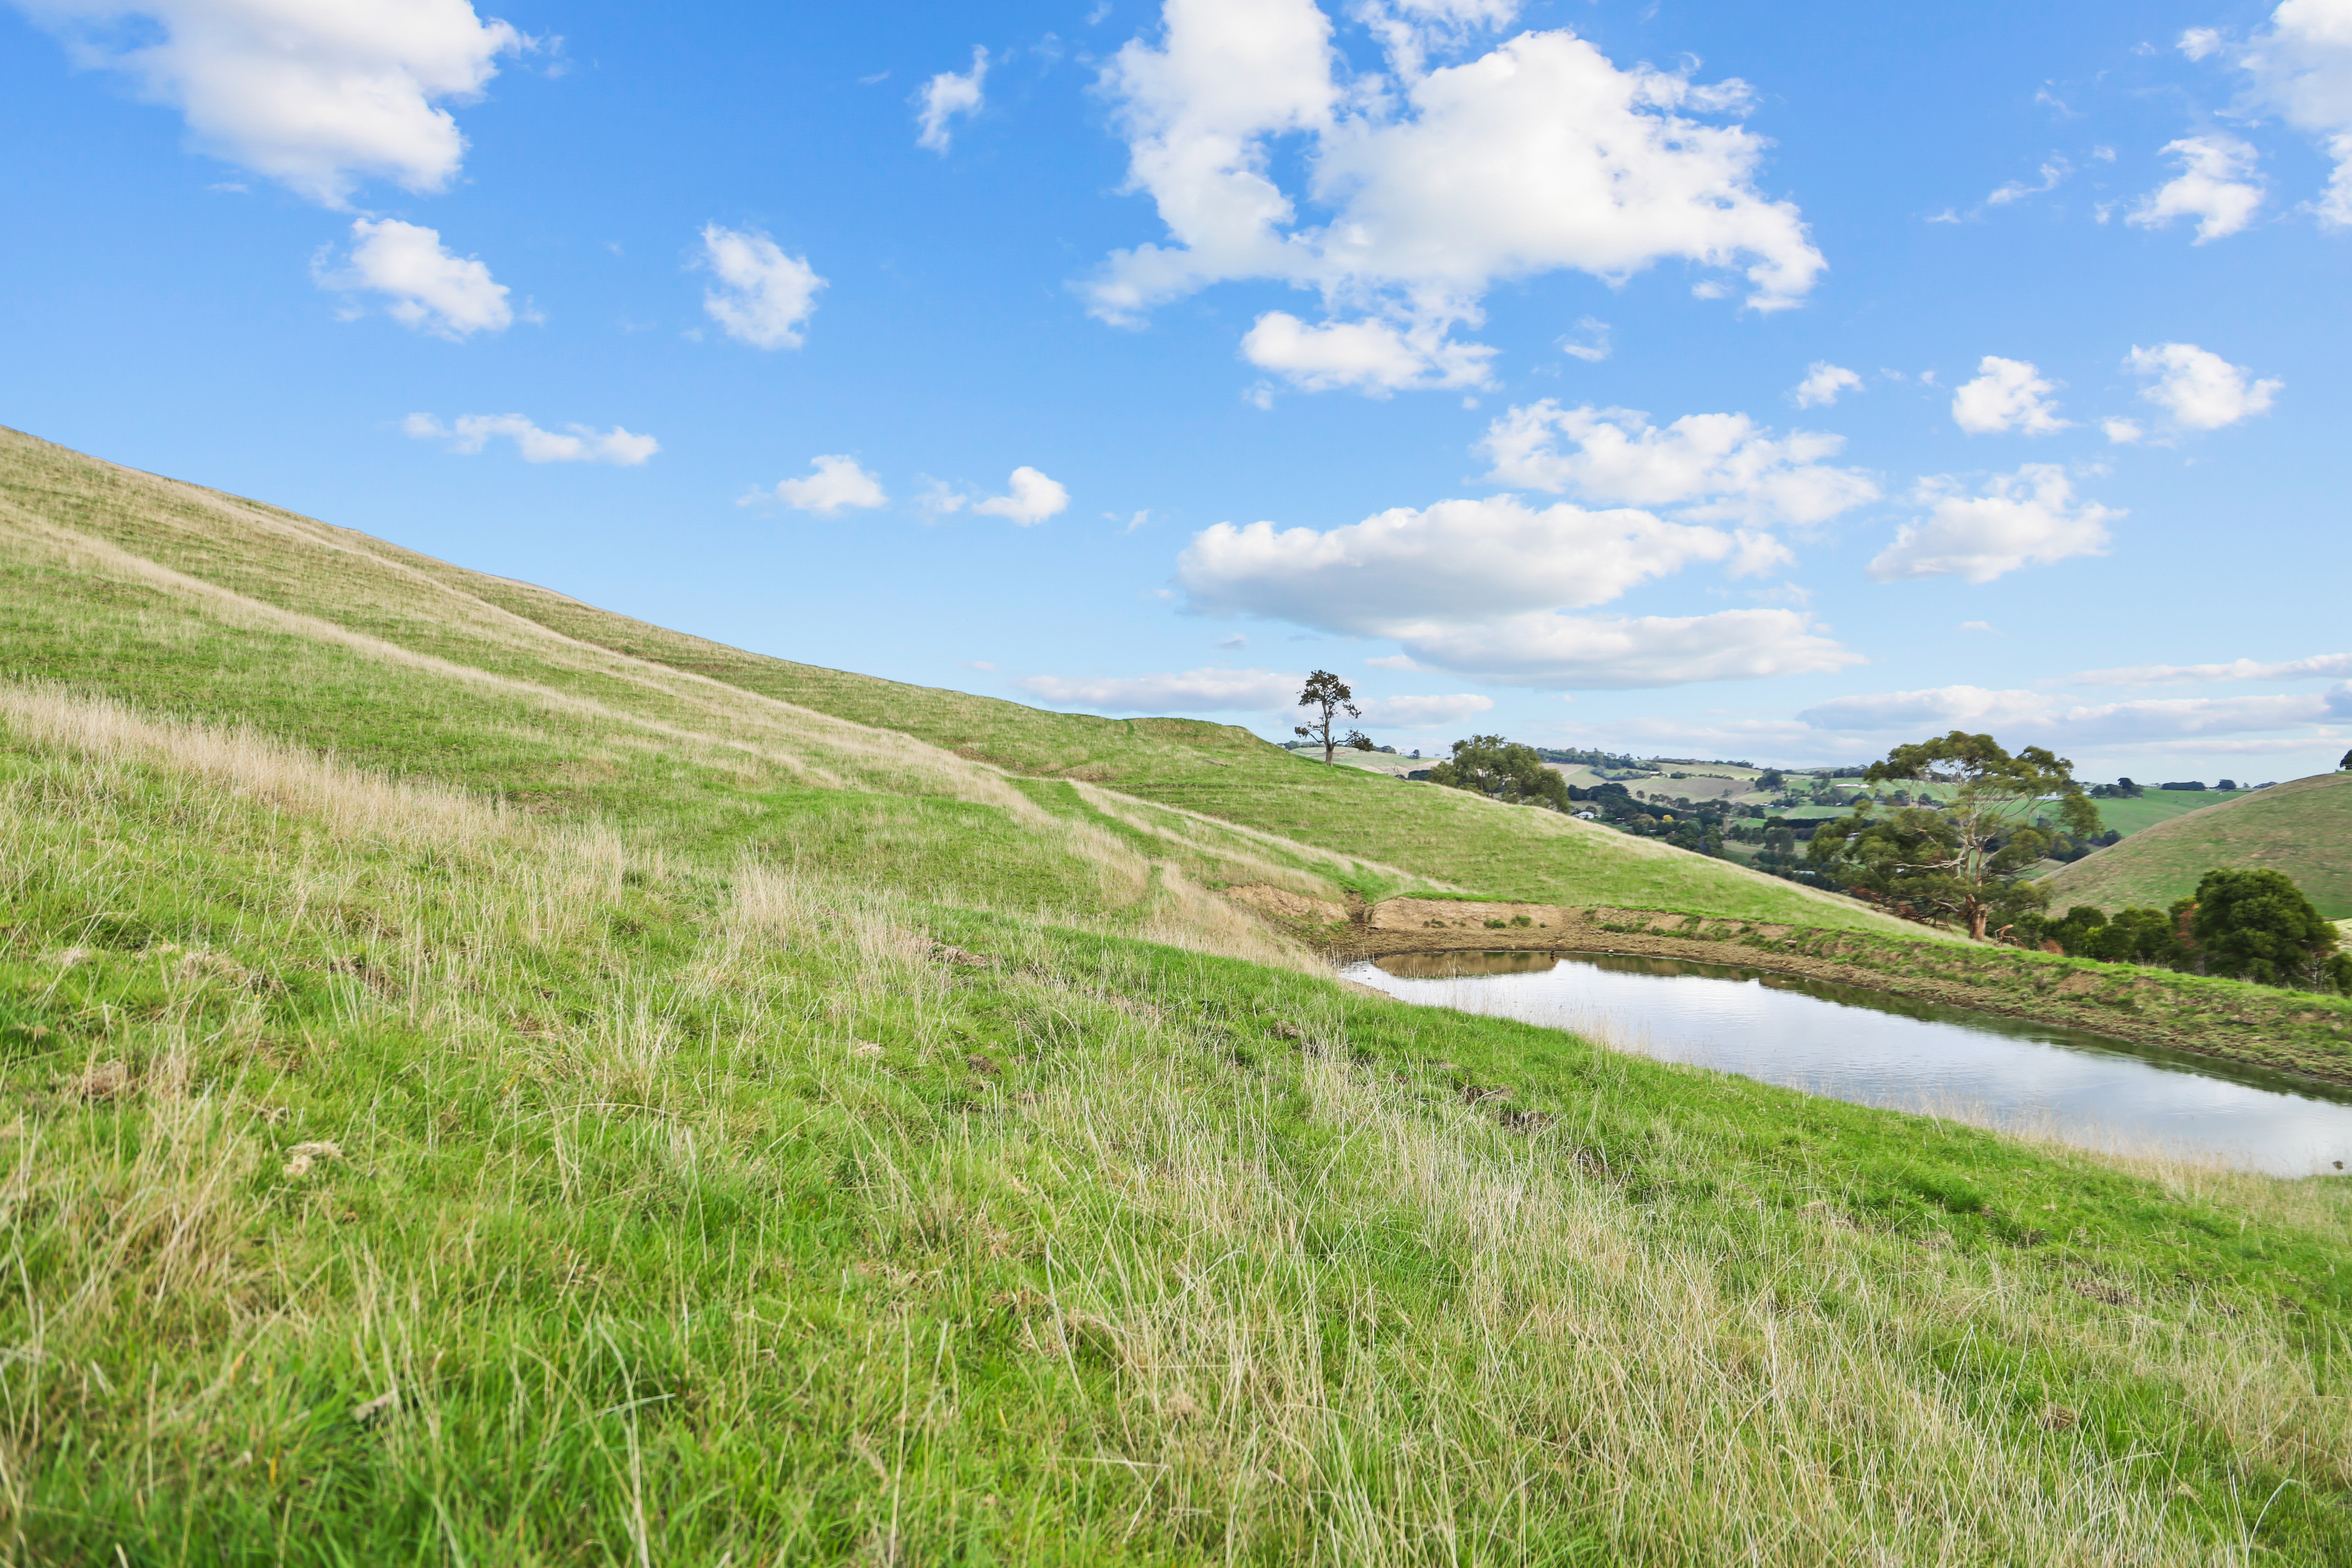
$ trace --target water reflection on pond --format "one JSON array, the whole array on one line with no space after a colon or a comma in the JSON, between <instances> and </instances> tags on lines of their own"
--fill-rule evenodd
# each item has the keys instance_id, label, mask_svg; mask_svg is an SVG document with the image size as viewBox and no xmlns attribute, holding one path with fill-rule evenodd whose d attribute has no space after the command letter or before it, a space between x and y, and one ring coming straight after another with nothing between
<instances>
[{"instance_id":1,"label":"water reflection on pond","mask_svg":"<svg viewBox=\"0 0 2352 1568\"><path fill-rule=\"evenodd\" d=\"M2186 1054L2131 1046L2079 1032L1773 973L1664 958L1538 952L1462 952L1391 956L1349 967L1346 976L1404 1000L1565 1028L1662 1059L1707 1067L1854 1102L1947 1115L1985 1125L2053 1133L2080 1146L2216 1158L2236 1166L2297 1177L2352 1163L2352 1090Z\"/></svg>"}]
</instances>

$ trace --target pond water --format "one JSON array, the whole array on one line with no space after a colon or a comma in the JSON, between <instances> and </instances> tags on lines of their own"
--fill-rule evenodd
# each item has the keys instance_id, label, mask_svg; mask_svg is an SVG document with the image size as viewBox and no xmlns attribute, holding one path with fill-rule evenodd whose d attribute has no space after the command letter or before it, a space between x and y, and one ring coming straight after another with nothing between
<instances>
[{"instance_id":1,"label":"pond water","mask_svg":"<svg viewBox=\"0 0 2352 1568\"><path fill-rule=\"evenodd\" d=\"M1945 1116L1981 1125L2053 1136L2082 1147L2221 1161L2239 1168L2295 1177L2352 1166L2352 1089L2022 1021L1761 971L1666 959L1586 953L1460 952L1391 956L1348 967L1345 976L1403 1000L1568 1029L1624 1050L1733 1073L1854 1102Z\"/></svg>"}]
</instances>

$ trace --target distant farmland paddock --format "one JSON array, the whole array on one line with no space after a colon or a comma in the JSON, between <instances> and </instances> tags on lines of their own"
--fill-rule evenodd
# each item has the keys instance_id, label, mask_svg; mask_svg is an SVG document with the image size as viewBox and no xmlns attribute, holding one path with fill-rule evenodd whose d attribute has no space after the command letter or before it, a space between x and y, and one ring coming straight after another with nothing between
<instances>
[{"instance_id":1,"label":"distant farmland paddock","mask_svg":"<svg viewBox=\"0 0 2352 1568\"><path fill-rule=\"evenodd\" d=\"M2135 906L2160 908L2192 892L2203 872L2217 867L2273 868L2289 875L2330 920L2352 918L2352 773L2318 775L2231 797L2128 833L2125 840L2053 873L2045 881L2056 910L2086 903L2111 910ZM2100 801L2102 814L2113 820L2141 801ZM2188 799L2213 798L2170 791Z\"/></svg>"}]
</instances>

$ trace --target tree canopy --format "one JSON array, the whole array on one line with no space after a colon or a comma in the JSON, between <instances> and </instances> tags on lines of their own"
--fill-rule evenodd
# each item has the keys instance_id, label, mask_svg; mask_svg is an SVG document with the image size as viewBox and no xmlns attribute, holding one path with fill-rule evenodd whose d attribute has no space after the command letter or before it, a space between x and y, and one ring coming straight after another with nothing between
<instances>
[{"instance_id":1,"label":"tree canopy","mask_svg":"<svg viewBox=\"0 0 2352 1568\"><path fill-rule=\"evenodd\" d=\"M1542 804L1565 812L1571 801L1565 777L1558 771L1545 764L1538 753L1530 746L1510 742L1501 735L1475 735L1453 742L1451 761L1437 763L1428 773L1432 782L1518 804Z\"/></svg>"},{"instance_id":2,"label":"tree canopy","mask_svg":"<svg viewBox=\"0 0 2352 1568\"><path fill-rule=\"evenodd\" d=\"M1376 749L1372 741L1360 731L1350 730L1342 737L1333 737L1337 713L1344 712L1350 719L1361 717L1361 710L1352 702L1352 690L1337 674L1318 668L1310 674L1298 698L1297 706L1310 709L1317 715L1310 723L1294 726L1296 735L1321 744L1327 766L1332 763L1336 748L1343 744L1366 752Z\"/></svg>"},{"instance_id":3,"label":"tree canopy","mask_svg":"<svg viewBox=\"0 0 2352 1568\"><path fill-rule=\"evenodd\" d=\"M2207 973L2282 986L2332 986L2330 961L2338 950L2338 932L2285 873L2268 868L2217 868L2207 872L2198 885L2192 931Z\"/></svg>"},{"instance_id":4,"label":"tree canopy","mask_svg":"<svg viewBox=\"0 0 2352 1568\"><path fill-rule=\"evenodd\" d=\"M1823 824L1813 835L1808 857L1864 896L1917 917L1956 921L1981 941L1992 918L2039 910L2048 895L2016 878L2050 850L2056 834L2041 821L2054 797L2059 823L2079 838L2101 831L2097 810L2073 775L2073 763L2038 746L2011 754L1989 737L1955 731L1946 736L1896 748L1864 772L1865 784L1901 781L1946 786L1951 794L1940 809L1906 806L1880 816L1871 796L1859 797L1848 817Z\"/></svg>"}]
</instances>

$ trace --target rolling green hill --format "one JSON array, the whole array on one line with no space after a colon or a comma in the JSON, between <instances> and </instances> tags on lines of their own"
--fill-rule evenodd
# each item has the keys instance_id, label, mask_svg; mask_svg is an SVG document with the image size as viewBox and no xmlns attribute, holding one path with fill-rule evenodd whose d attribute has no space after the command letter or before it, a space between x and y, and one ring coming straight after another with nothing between
<instances>
[{"instance_id":1,"label":"rolling green hill","mask_svg":"<svg viewBox=\"0 0 2352 1568\"><path fill-rule=\"evenodd\" d=\"M1576 1036L1362 996L1212 890L1244 879L1315 896L1448 887L1615 888L1852 919L1838 903L1477 801L1298 762L1220 726L1078 721L717 650L278 510L0 438L0 1563L170 1565L968 1564L2185 1563L2352 1561L2352 1436L2336 1383L2352 1321L2352 1193L2164 1161L2098 1157L1612 1053ZM1927 963L2012 956L1907 943Z\"/></svg>"},{"instance_id":2,"label":"rolling green hill","mask_svg":"<svg viewBox=\"0 0 2352 1568\"><path fill-rule=\"evenodd\" d=\"M844 813L905 813L888 780L925 775L924 799L982 803L1165 839L1208 817L1239 826L1283 863L1372 895L1409 883L1506 899L1632 906L1887 932L1903 928L1857 904L1551 813L1307 761L1230 726L1174 719L1117 721L1054 712L759 656L613 615L546 590L468 571L258 503L108 465L16 432L0 434L0 671L109 690L188 717L227 718L369 766L419 767L550 813L611 812L665 822L687 842L745 833L759 816L752 798L785 789L805 855L834 854L846 842ZM672 791L679 763L656 750L665 735L693 738L696 786L682 797ZM855 795L791 790L794 781L886 781Z\"/></svg>"},{"instance_id":3,"label":"rolling green hill","mask_svg":"<svg viewBox=\"0 0 2352 1568\"><path fill-rule=\"evenodd\" d=\"M2160 908L2192 892L2204 871L2220 867L2265 867L2285 871L2331 920L2352 915L2352 772L2294 780L2161 821L2051 874L2044 881L2056 910L2087 903L2111 911L2133 906ZM2101 806L2130 806L2137 802L2100 802Z\"/></svg>"}]
</instances>

